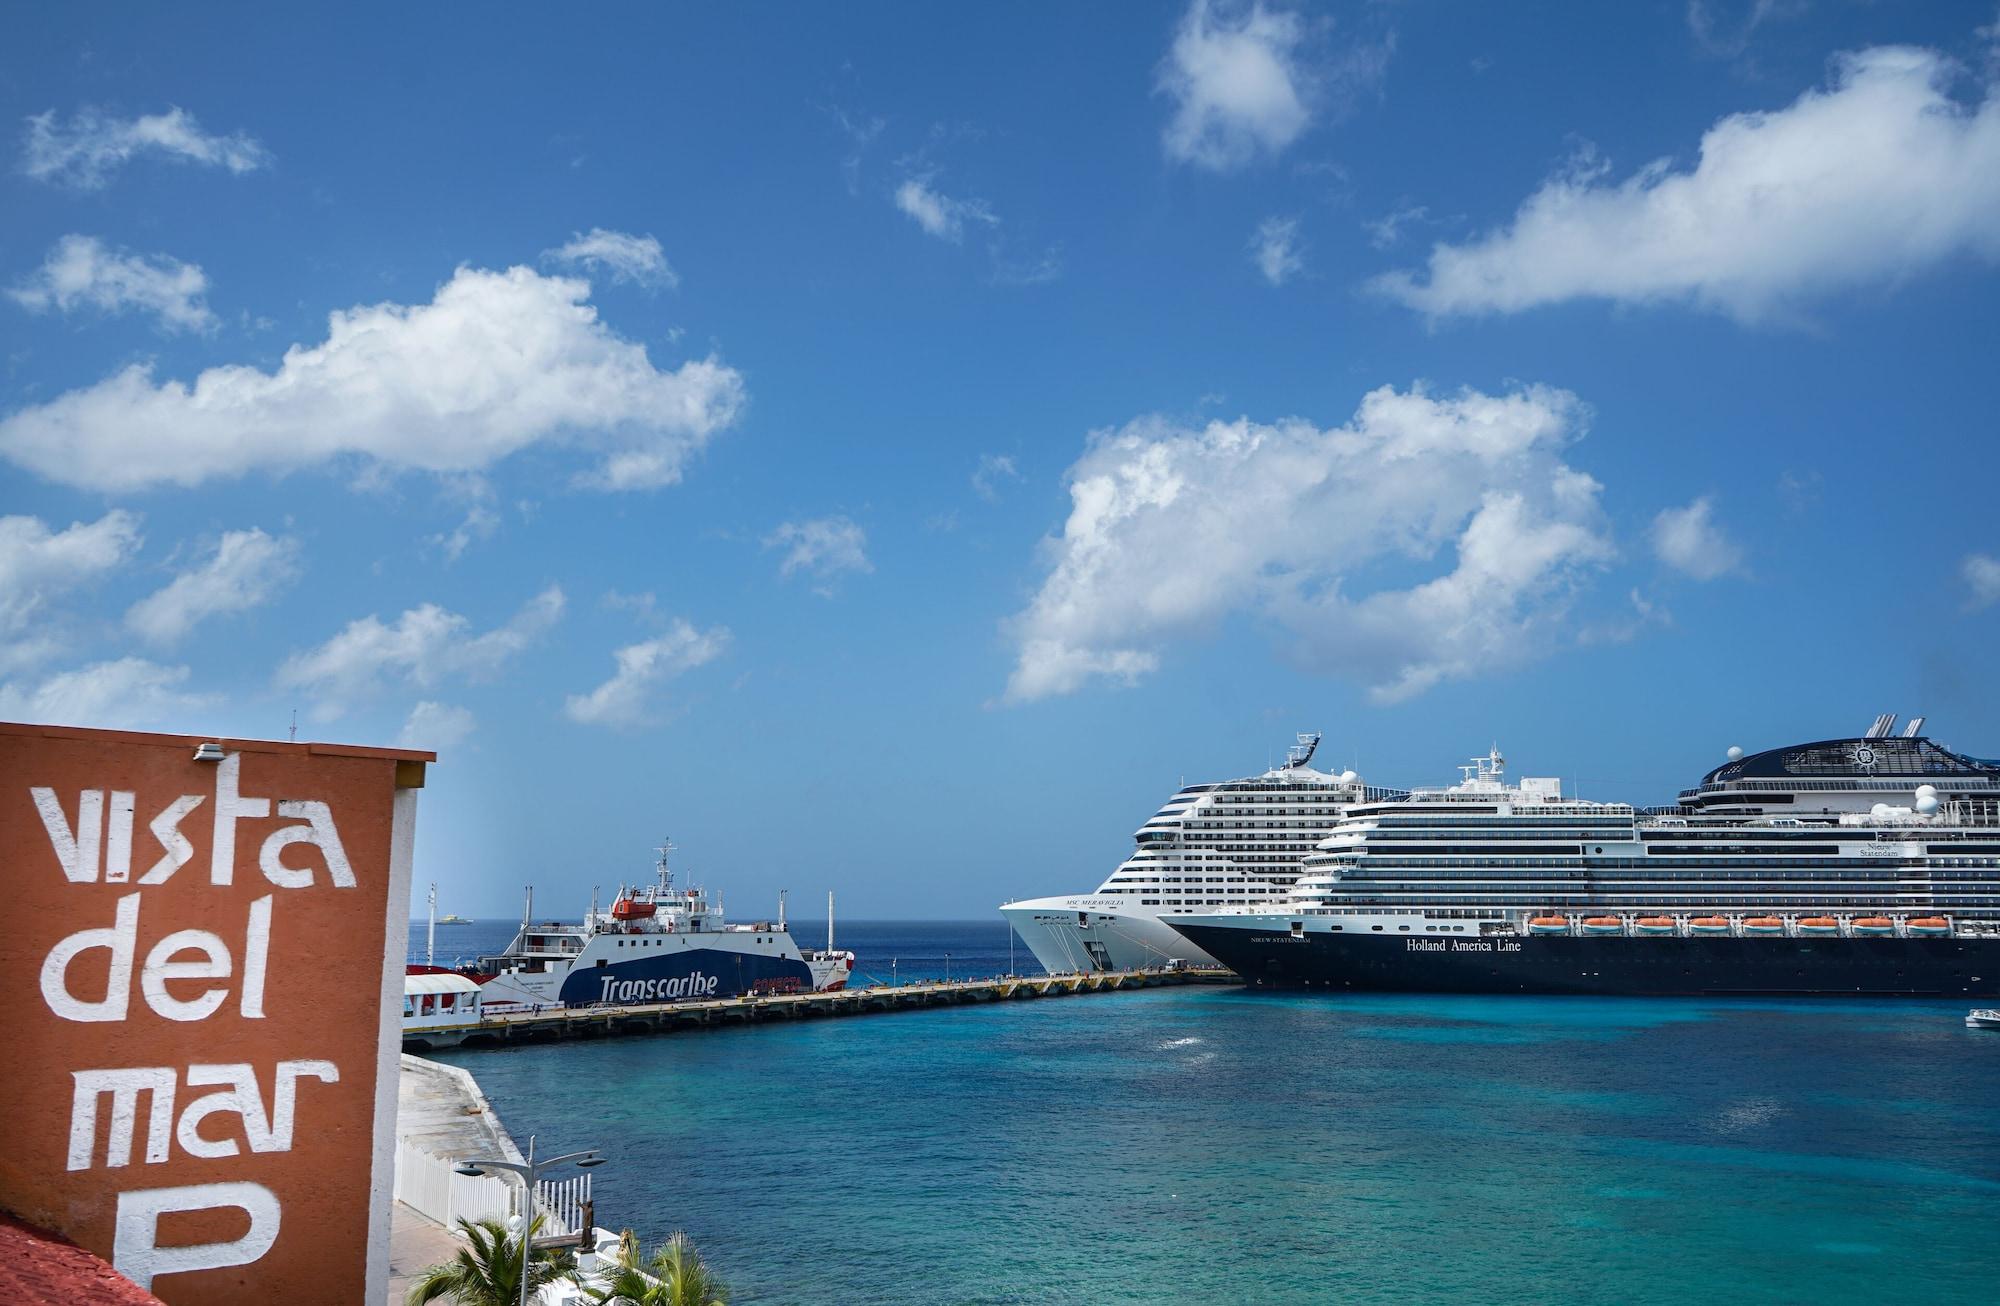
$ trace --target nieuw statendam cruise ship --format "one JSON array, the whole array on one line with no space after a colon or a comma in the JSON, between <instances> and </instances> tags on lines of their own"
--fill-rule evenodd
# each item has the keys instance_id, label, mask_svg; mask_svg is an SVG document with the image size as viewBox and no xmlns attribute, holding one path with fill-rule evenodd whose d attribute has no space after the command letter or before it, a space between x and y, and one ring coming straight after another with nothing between
<instances>
[{"instance_id":1,"label":"nieuw statendam cruise ship","mask_svg":"<svg viewBox=\"0 0 2000 1306\"><path fill-rule=\"evenodd\" d=\"M1460 785L1413 791L1404 802L1357 804L1319 846L1285 904L1257 912L1174 913L1167 922L1255 985L1335 990L1637 994L1784 994L1989 995L2000 993L2000 764L1952 752L1922 735L1922 717L1896 737L1893 716L1883 716L1865 734L1732 757L1664 810L1562 798L1558 780L1506 781L1498 753L1474 763Z\"/></svg>"},{"instance_id":2,"label":"nieuw statendam cruise ship","mask_svg":"<svg viewBox=\"0 0 2000 1306\"><path fill-rule=\"evenodd\" d=\"M1014 901L999 909L1044 968L1052 973L1150 967L1177 961L1204 966L1216 965L1214 958L1160 921L1161 912L1272 903L1288 893L1303 860L1352 803L1391 796L1389 791L1364 787L1352 771L1328 775L1309 766L1321 735L1301 734L1284 764L1249 778L1183 787L1136 832L1134 852L1092 894Z\"/></svg>"}]
</instances>

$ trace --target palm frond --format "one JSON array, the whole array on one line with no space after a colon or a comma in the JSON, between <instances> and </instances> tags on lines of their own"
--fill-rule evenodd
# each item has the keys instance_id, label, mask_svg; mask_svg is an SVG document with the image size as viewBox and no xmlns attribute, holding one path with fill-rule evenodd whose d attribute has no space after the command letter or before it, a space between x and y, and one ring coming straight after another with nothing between
<instances>
[{"instance_id":1,"label":"palm frond","mask_svg":"<svg viewBox=\"0 0 2000 1306\"><path fill-rule=\"evenodd\" d=\"M637 1237L628 1229L622 1236L614 1265L601 1274L597 1284L586 1289L592 1300L605 1306L728 1306L728 1288L704 1262L685 1233L675 1232L648 1257L642 1258Z\"/></svg>"},{"instance_id":2,"label":"palm frond","mask_svg":"<svg viewBox=\"0 0 2000 1306\"><path fill-rule=\"evenodd\" d=\"M452 1260L429 1268L413 1283L405 1299L405 1306L420 1306L441 1299L463 1306L517 1306L521 1293L523 1244L496 1220L459 1221L467 1243ZM547 1284L574 1275L566 1251L544 1248L529 1252L527 1283L531 1294ZM522 1236L532 1240L544 1221L538 1215Z\"/></svg>"}]
</instances>

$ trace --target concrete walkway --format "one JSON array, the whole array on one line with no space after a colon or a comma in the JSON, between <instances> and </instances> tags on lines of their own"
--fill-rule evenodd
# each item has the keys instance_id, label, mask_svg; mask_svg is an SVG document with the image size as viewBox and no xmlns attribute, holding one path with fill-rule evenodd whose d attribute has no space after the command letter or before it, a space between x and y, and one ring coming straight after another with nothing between
<instances>
[{"instance_id":1,"label":"concrete walkway","mask_svg":"<svg viewBox=\"0 0 2000 1306\"><path fill-rule=\"evenodd\" d=\"M393 1208L390 1244L389 1288L385 1306L401 1306L414 1280L431 1266L452 1259L464 1243L442 1227L403 1203L395 1202Z\"/></svg>"},{"instance_id":2,"label":"concrete walkway","mask_svg":"<svg viewBox=\"0 0 2000 1306\"><path fill-rule=\"evenodd\" d=\"M520 1161L520 1153L476 1083L467 1072L411 1055L401 1057L397 1128L398 1138L444 1158L499 1157ZM452 1259L465 1244L456 1234L399 1200L392 1207L389 1290L386 1306L400 1306L413 1281L432 1265Z\"/></svg>"},{"instance_id":3,"label":"concrete walkway","mask_svg":"<svg viewBox=\"0 0 2000 1306\"><path fill-rule=\"evenodd\" d=\"M487 1099L467 1072L406 1053L401 1059L397 1128L398 1137L435 1155L452 1159L483 1156L520 1160L520 1155Z\"/></svg>"}]
</instances>

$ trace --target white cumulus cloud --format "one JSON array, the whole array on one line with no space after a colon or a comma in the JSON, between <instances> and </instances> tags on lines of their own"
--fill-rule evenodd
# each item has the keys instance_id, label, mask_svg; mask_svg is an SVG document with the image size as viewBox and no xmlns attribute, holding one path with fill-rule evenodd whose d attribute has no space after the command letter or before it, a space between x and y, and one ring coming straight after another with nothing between
<instances>
[{"instance_id":1,"label":"white cumulus cloud","mask_svg":"<svg viewBox=\"0 0 2000 1306\"><path fill-rule=\"evenodd\" d=\"M904 181L894 193L896 207L913 219L928 235L954 242L961 240L966 221L975 221L993 225L1000 221L983 199L954 199L934 189L926 179L911 178Z\"/></svg>"},{"instance_id":2,"label":"white cumulus cloud","mask_svg":"<svg viewBox=\"0 0 2000 1306\"><path fill-rule=\"evenodd\" d=\"M1272 217L1261 222L1250 242L1252 257L1262 275L1272 286L1279 286L1304 269L1303 256L1298 243L1299 219Z\"/></svg>"},{"instance_id":3,"label":"white cumulus cloud","mask_svg":"<svg viewBox=\"0 0 2000 1306\"><path fill-rule=\"evenodd\" d=\"M1686 18L1691 34L1702 49L1712 56L1731 58L1742 55L1757 31L1768 22L1797 16L1807 8L1807 0L1749 0L1745 3L1723 3L1718 6L1711 0L1688 0Z\"/></svg>"},{"instance_id":4,"label":"white cumulus cloud","mask_svg":"<svg viewBox=\"0 0 2000 1306\"><path fill-rule=\"evenodd\" d=\"M161 326L171 330L210 331L218 322L205 303L207 279L201 268L163 255L144 256L110 248L94 237L72 234L63 237L46 256L41 267L24 282L6 293L30 312L58 311L66 314L85 306L110 315L132 310L154 314Z\"/></svg>"},{"instance_id":5,"label":"white cumulus cloud","mask_svg":"<svg viewBox=\"0 0 2000 1306\"><path fill-rule=\"evenodd\" d=\"M971 485L977 495L991 504L1000 500L1002 485L1007 482L1020 482L1023 477L1013 456L982 453L971 477Z\"/></svg>"},{"instance_id":6,"label":"white cumulus cloud","mask_svg":"<svg viewBox=\"0 0 2000 1306\"><path fill-rule=\"evenodd\" d=\"M53 110L29 117L24 147L23 171L39 180L87 189L103 187L114 172L137 154L154 153L178 162L222 167L235 174L245 173L267 165L270 155L258 142L242 132L219 136L203 130L193 115L175 106L165 113L123 119L92 108L82 109L66 123L59 121Z\"/></svg>"},{"instance_id":7,"label":"white cumulus cloud","mask_svg":"<svg viewBox=\"0 0 2000 1306\"><path fill-rule=\"evenodd\" d=\"M1247 615L1277 628L1282 653L1310 669L1360 680L1379 702L1403 699L1446 679L1468 677L1532 659L1562 641L1561 621L1578 586L1612 556L1593 479L1563 462L1563 451L1582 431L1588 411L1572 393L1547 387L1435 397L1420 387L1372 391L1349 422L1325 430L1306 420L1213 422L1198 428L1155 416L1094 434L1068 474L1072 508L1060 535L1044 543L1050 570L1031 603L1006 625L1018 651L1005 699L1015 703L1075 691L1094 681L1131 682L1155 670L1169 640L1207 632L1232 615Z\"/></svg>"},{"instance_id":8,"label":"white cumulus cloud","mask_svg":"<svg viewBox=\"0 0 2000 1306\"><path fill-rule=\"evenodd\" d=\"M844 571L872 572L873 567L866 555L866 534L862 527L844 515L781 523L764 541L765 548L784 548L786 553L780 564L780 575L790 576L799 571L806 571L824 580Z\"/></svg>"},{"instance_id":9,"label":"white cumulus cloud","mask_svg":"<svg viewBox=\"0 0 2000 1306\"><path fill-rule=\"evenodd\" d=\"M1510 312L1582 297L1641 304L1676 300L1755 322L1835 291L1893 282L1962 255L2000 261L2000 102L1989 79L1977 104L1954 99L1949 88L1964 70L1935 50L1884 46L1836 58L1830 87L1808 91L1782 110L1731 114L1706 131L1691 169L1661 158L1616 183L1588 157L1529 196L1507 226L1465 244L1436 244L1421 275L1403 270L1375 279L1376 289L1432 316Z\"/></svg>"},{"instance_id":10,"label":"white cumulus cloud","mask_svg":"<svg viewBox=\"0 0 2000 1306\"><path fill-rule=\"evenodd\" d=\"M570 719L580 724L626 727L645 725L650 719L650 706L659 685L722 655L729 645L730 632L722 626L700 631L686 621L677 619L666 633L649 640L620 648L613 653L616 669L612 677L587 694L568 696L564 710Z\"/></svg>"},{"instance_id":11,"label":"white cumulus cloud","mask_svg":"<svg viewBox=\"0 0 2000 1306\"><path fill-rule=\"evenodd\" d=\"M397 747L443 752L463 742L476 728L476 717L471 711L463 707L425 700L415 704L397 737Z\"/></svg>"},{"instance_id":12,"label":"white cumulus cloud","mask_svg":"<svg viewBox=\"0 0 2000 1306\"><path fill-rule=\"evenodd\" d=\"M585 482L609 489L650 488L678 481L685 460L736 418L746 398L741 375L712 357L663 372L642 347L605 328L588 302L589 283L517 267L504 272L460 268L428 304L363 306L331 314L325 342L290 348L274 373L234 364L204 370L193 382L155 381L150 365L133 365L101 382L0 419L0 455L60 483L113 493L168 483L185 486L259 471L280 474L347 457L373 467L449 473L481 470L532 444L576 445L599 456Z\"/></svg>"},{"instance_id":13,"label":"white cumulus cloud","mask_svg":"<svg viewBox=\"0 0 2000 1306\"><path fill-rule=\"evenodd\" d=\"M563 246L546 252L544 257L561 264L606 273L616 282L629 282L652 288L674 289L680 284L678 275L668 262L659 241L650 234L641 236L594 227L589 233L577 233Z\"/></svg>"},{"instance_id":14,"label":"white cumulus cloud","mask_svg":"<svg viewBox=\"0 0 2000 1306\"><path fill-rule=\"evenodd\" d=\"M215 705L213 696L188 692L184 687L190 673L186 666L170 667L127 656L51 675L33 684L0 681L0 719L37 723L124 729L161 728L188 730L201 726L196 714Z\"/></svg>"},{"instance_id":15,"label":"white cumulus cloud","mask_svg":"<svg viewBox=\"0 0 2000 1306\"><path fill-rule=\"evenodd\" d=\"M1238 167L1262 155L1277 155L1309 125L1308 80L1296 54L1306 32L1299 15L1254 4L1247 8L1215 6L1208 0L1193 0L1180 22L1171 47L1157 74L1157 89L1174 101L1175 109L1162 135L1168 157L1218 171Z\"/></svg>"},{"instance_id":16,"label":"white cumulus cloud","mask_svg":"<svg viewBox=\"0 0 2000 1306\"><path fill-rule=\"evenodd\" d=\"M469 619L430 602L405 611L392 625L372 614L352 622L320 646L291 656L280 666L275 680L280 687L304 690L320 698L318 714L323 720L339 715L350 704L378 693L392 682L428 689L454 679L489 679L543 635L561 616L566 602L560 588L552 585L525 604L506 624L476 635Z\"/></svg>"},{"instance_id":17,"label":"white cumulus cloud","mask_svg":"<svg viewBox=\"0 0 2000 1306\"><path fill-rule=\"evenodd\" d=\"M1668 565L1698 580L1711 580L1738 569L1742 561L1742 551L1714 518L1712 498L1703 495L1684 507L1661 510L1652 522L1651 537L1656 556Z\"/></svg>"},{"instance_id":18,"label":"white cumulus cloud","mask_svg":"<svg viewBox=\"0 0 2000 1306\"><path fill-rule=\"evenodd\" d=\"M490 539L497 531L501 523L500 515L486 503L475 501L468 506L465 517L451 532L427 536L427 543L439 549L448 563L456 563L475 541Z\"/></svg>"},{"instance_id":19,"label":"white cumulus cloud","mask_svg":"<svg viewBox=\"0 0 2000 1306\"><path fill-rule=\"evenodd\" d=\"M34 662L55 651L59 642L51 632L51 611L55 604L125 563L140 547L139 517L123 510L112 510L93 523L75 522L57 532L37 517L24 515L0 516L0 672Z\"/></svg>"},{"instance_id":20,"label":"white cumulus cloud","mask_svg":"<svg viewBox=\"0 0 2000 1306\"><path fill-rule=\"evenodd\" d=\"M1981 553L1968 554L1961 562L1960 573L1968 593L1967 610L1978 610L2000 602L2000 558Z\"/></svg>"},{"instance_id":21,"label":"white cumulus cloud","mask_svg":"<svg viewBox=\"0 0 2000 1306\"><path fill-rule=\"evenodd\" d=\"M171 647L207 618L250 610L267 602L298 575L298 544L290 537L274 537L259 529L224 532L212 553L198 565L180 573L164 587L134 604L126 614L126 625L150 643Z\"/></svg>"}]
</instances>

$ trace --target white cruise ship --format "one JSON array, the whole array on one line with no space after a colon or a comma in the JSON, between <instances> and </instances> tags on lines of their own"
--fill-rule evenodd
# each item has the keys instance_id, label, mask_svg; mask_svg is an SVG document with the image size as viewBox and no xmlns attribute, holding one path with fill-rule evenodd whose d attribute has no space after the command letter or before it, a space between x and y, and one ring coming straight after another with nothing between
<instances>
[{"instance_id":1,"label":"white cruise ship","mask_svg":"<svg viewBox=\"0 0 2000 1306\"><path fill-rule=\"evenodd\" d=\"M1506 780L1498 752L1475 761L1457 786L1415 790L1399 802L1355 804L1309 858L1287 901L1249 909L1190 909L1165 919L1255 986L1460 993L1993 995L2000 992L2000 763L1965 756L1924 737L1919 717L1898 737L1886 713L1865 734L1732 756L1663 810L1564 797L1556 779Z\"/></svg>"},{"instance_id":2,"label":"white cruise ship","mask_svg":"<svg viewBox=\"0 0 2000 1306\"><path fill-rule=\"evenodd\" d=\"M1352 771L1330 774L1309 766L1321 736L1302 733L1282 766L1242 779L1183 787L1135 833L1135 851L1091 894L1014 901L1000 909L1043 967L1052 973L1143 968L1176 962L1213 967L1215 959L1159 919L1162 913L1238 908L1282 899L1290 890L1303 860L1353 803L1391 799L1395 791L1366 788Z\"/></svg>"}]
</instances>

